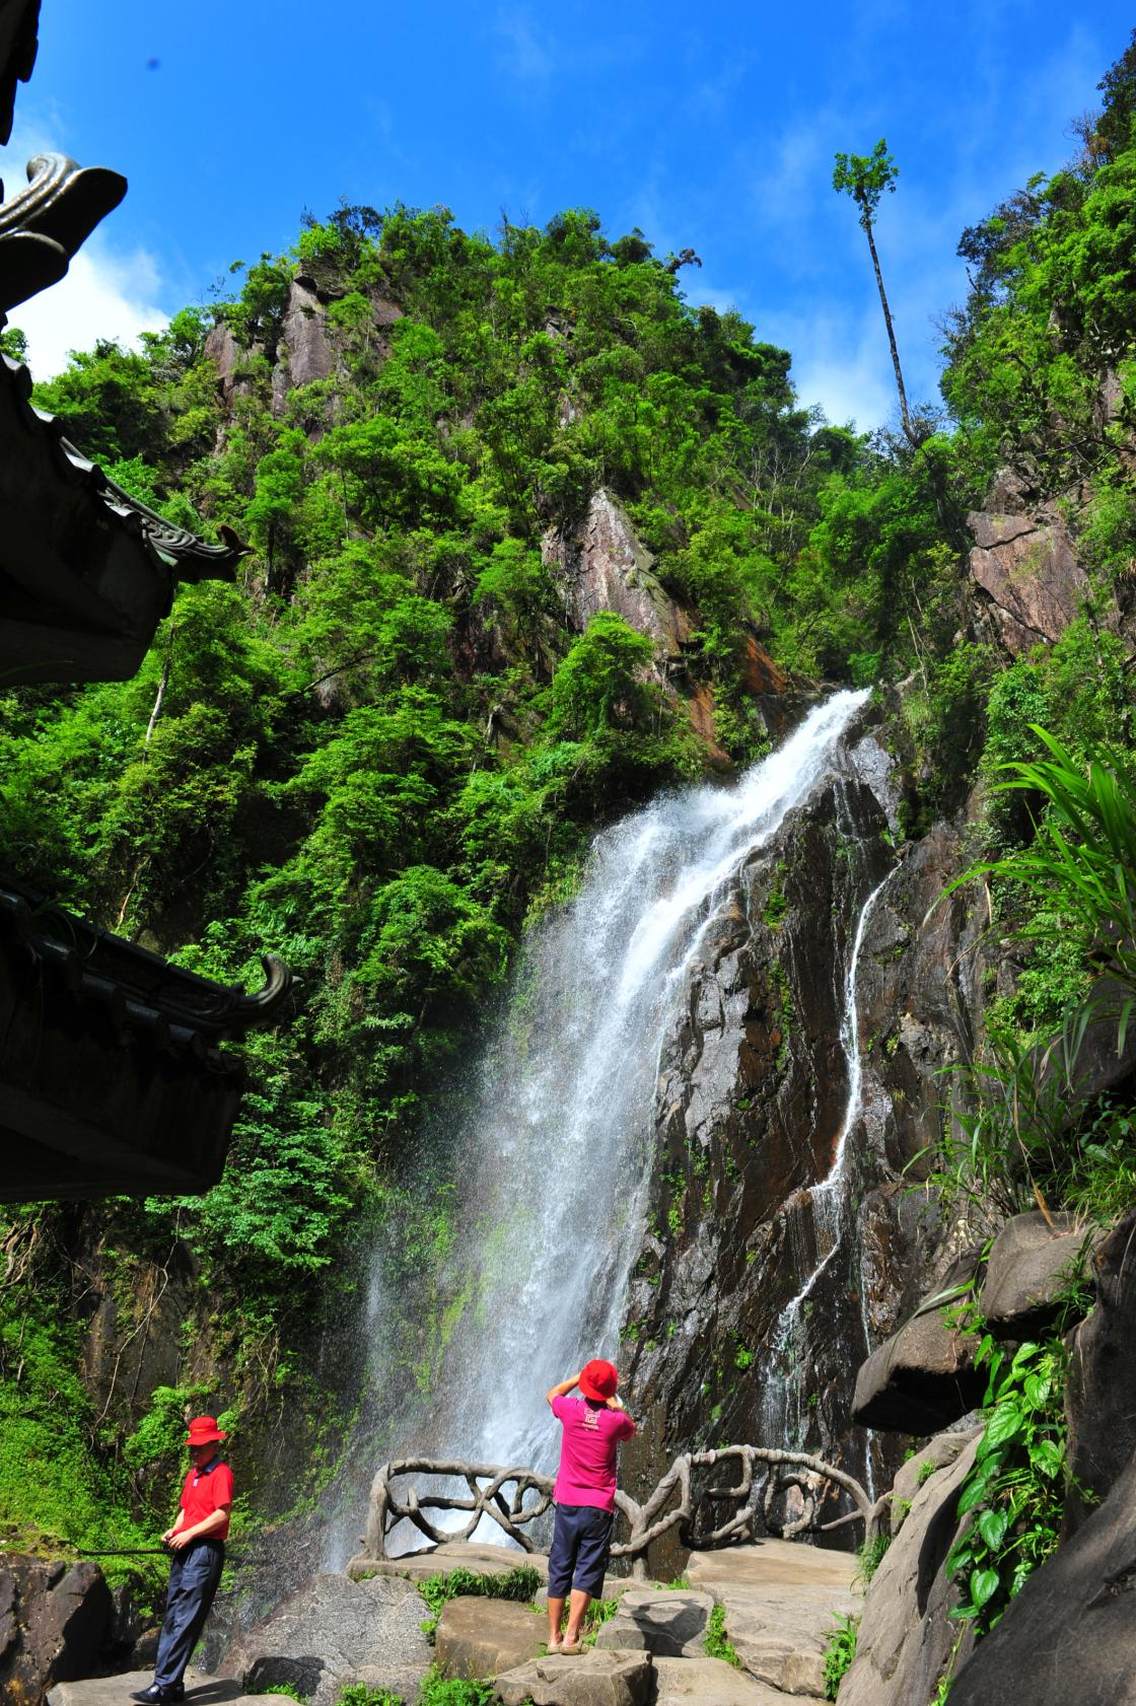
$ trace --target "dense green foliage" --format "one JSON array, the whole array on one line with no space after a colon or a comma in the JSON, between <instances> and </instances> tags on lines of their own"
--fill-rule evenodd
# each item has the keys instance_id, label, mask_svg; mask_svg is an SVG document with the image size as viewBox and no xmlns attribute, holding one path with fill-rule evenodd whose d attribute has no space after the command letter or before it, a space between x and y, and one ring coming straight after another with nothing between
<instances>
[{"instance_id":1,"label":"dense green foliage","mask_svg":"<svg viewBox=\"0 0 1136 1706\"><path fill-rule=\"evenodd\" d=\"M951 1615L974 1623L980 1636L995 1625L1032 1572L1056 1549L1062 1520L1066 1437L1064 1394L1065 1350L1060 1338L1046 1344L1024 1343L1010 1354L985 1333L975 1352L975 1364L989 1371L985 1405L989 1410L973 1467L963 1483L956 1506L958 1517L973 1516L949 1555L946 1568L960 1589L960 1603Z\"/></svg>"}]
</instances>

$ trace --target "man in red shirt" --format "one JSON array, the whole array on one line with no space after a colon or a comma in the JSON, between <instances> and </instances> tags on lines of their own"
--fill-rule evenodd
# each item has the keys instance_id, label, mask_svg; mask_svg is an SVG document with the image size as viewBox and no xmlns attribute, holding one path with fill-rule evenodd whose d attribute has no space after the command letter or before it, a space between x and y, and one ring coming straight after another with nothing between
<instances>
[{"instance_id":1,"label":"man in red shirt","mask_svg":"<svg viewBox=\"0 0 1136 1706\"><path fill-rule=\"evenodd\" d=\"M233 1494L233 1473L218 1455L218 1446L226 1436L212 1416L200 1416L191 1420L186 1440L193 1465L184 1479L177 1518L161 1539L175 1554L171 1564L166 1613L160 1637L153 1684L130 1697L146 1706L184 1700L184 1673L211 1607L222 1572Z\"/></svg>"},{"instance_id":2,"label":"man in red shirt","mask_svg":"<svg viewBox=\"0 0 1136 1706\"><path fill-rule=\"evenodd\" d=\"M578 1374L548 1391L546 1398L563 1429L559 1469L553 1491L556 1515L549 1561L548 1596L549 1652L579 1653L583 1618L591 1599L602 1593L614 1521L617 1447L621 1440L632 1437L637 1429L616 1394L619 1374L611 1363L598 1359L589 1362ZM568 1625L561 1643L560 1624L569 1587L571 1591ZM566 1396L578 1386L581 1398Z\"/></svg>"}]
</instances>

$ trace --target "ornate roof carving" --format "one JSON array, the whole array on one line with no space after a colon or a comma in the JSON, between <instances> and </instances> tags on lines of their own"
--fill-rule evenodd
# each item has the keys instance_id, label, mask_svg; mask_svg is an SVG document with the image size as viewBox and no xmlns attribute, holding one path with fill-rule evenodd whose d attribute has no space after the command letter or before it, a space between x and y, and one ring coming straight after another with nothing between
<instances>
[{"instance_id":1,"label":"ornate roof carving","mask_svg":"<svg viewBox=\"0 0 1136 1706\"><path fill-rule=\"evenodd\" d=\"M0 203L0 312L8 310L55 283L66 274L71 258L103 218L120 203L127 190L126 179L116 172L101 167L83 168L64 154L46 153L35 156L27 165L28 184L21 192Z\"/></svg>"}]
</instances>

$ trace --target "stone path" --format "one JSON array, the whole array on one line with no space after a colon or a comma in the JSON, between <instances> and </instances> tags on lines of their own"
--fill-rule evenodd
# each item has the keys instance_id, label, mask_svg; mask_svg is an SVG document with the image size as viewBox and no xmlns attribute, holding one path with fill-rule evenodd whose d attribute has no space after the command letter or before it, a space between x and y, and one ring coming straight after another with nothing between
<instances>
[{"instance_id":1,"label":"stone path","mask_svg":"<svg viewBox=\"0 0 1136 1706\"><path fill-rule=\"evenodd\" d=\"M823 1654L836 1614L847 1615L858 1611L863 1597L851 1589L858 1562L853 1555L824 1550L799 1543L770 1539L755 1545L692 1554L686 1572L693 1588L707 1592L725 1608L725 1633L749 1675L784 1695L823 1698Z\"/></svg>"},{"instance_id":2,"label":"stone path","mask_svg":"<svg viewBox=\"0 0 1136 1706\"><path fill-rule=\"evenodd\" d=\"M273 1681L304 1681L313 1706L334 1706L343 1685L354 1681L393 1688L411 1705L431 1659L449 1676L494 1675L501 1706L653 1706L804 1706L823 1698L823 1651L836 1614L858 1611L860 1596L852 1592L855 1558L794 1543L769 1540L690 1557L686 1588L672 1589L625 1579L608 1579L620 1609L600 1631L595 1649L575 1658L542 1654L546 1625L542 1607L469 1596L448 1602L438 1627L436 1649L427 1648L417 1624L425 1610L411 1583L460 1565L480 1573L503 1574L527 1562L546 1577L547 1558L494 1547L451 1544L431 1552L352 1569L354 1577L319 1575L230 1650L221 1668L234 1673L230 1679L187 1675L187 1706L252 1706L265 1696L248 1692ZM125 1706L131 1691L150 1682L147 1672L57 1685L48 1706ZM705 1653L706 1627L716 1605L724 1609L725 1635L741 1663L736 1667Z\"/></svg>"}]
</instances>

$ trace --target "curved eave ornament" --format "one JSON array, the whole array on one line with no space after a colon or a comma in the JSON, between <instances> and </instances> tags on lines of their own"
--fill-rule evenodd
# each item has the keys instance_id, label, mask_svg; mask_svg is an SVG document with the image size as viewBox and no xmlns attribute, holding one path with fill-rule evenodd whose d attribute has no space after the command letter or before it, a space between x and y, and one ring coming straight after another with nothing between
<instances>
[{"instance_id":1,"label":"curved eave ornament","mask_svg":"<svg viewBox=\"0 0 1136 1706\"><path fill-rule=\"evenodd\" d=\"M35 156L27 165L28 186L9 200L0 201L0 310L5 312L59 281L67 272L71 258L104 217L122 201L128 185L123 175L102 167L84 168L60 153L45 153Z\"/></svg>"},{"instance_id":2,"label":"curved eave ornament","mask_svg":"<svg viewBox=\"0 0 1136 1706\"><path fill-rule=\"evenodd\" d=\"M27 369L4 358L0 360L0 650L0 679L9 684L127 679L137 671L170 604L178 580L231 579L245 549L230 529L221 527L221 542L212 544L171 523L116 484L65 437L61 424L31 405L32 379ZM8 310L61 279L73 254L126 192L125 178L101 167L83 168L61 153L43 153L29 162L27 187L0 207L0 326Z\"/></svg>"}]
</instances>

